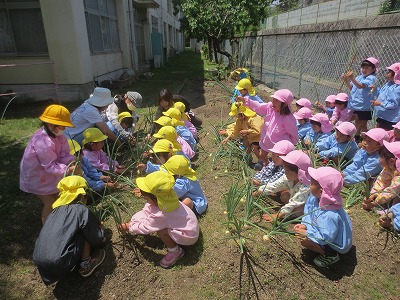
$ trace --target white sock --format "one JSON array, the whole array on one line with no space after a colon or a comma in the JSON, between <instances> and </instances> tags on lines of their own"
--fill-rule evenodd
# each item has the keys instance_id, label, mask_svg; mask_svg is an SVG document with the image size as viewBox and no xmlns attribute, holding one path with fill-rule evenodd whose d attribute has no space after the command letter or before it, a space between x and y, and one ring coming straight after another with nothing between
<instances>
[{"instance_id":1,"label":"white sock","mask_svg":"<svg viewBox=\"0 0 400 300\"><path fill-rule=\"evenodd\" d=\"M168 248L166 249L170 252L179 252L179 248L180 249L178 245L172 248Z\"/></svg>"}]
</instances>

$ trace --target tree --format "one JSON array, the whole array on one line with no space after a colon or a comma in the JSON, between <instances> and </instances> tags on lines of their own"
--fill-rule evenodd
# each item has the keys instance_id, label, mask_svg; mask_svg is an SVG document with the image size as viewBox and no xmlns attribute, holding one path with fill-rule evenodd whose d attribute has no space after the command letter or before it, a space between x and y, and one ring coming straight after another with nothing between
<instances>
[{"instance_id":1,"label":"tree","mask_svg":"<svg viewBox=\"0 0 400 300\"><path fill-rule=\"evenodd\" d=\"M233 40L236 34L243 34L250 29L259 28L259 24L268 16L268 8L270 1L250 0L173 0L175 12L181 11L184 15L181 19L181 29L190 36L199 40L208 40L209 51L214 50L214 55L217 59L217 52L227 57L231 68L233 68L235 64L232 58L232 54L221 49L221 45L224 40Z\"/></svg>"}]
</instances>

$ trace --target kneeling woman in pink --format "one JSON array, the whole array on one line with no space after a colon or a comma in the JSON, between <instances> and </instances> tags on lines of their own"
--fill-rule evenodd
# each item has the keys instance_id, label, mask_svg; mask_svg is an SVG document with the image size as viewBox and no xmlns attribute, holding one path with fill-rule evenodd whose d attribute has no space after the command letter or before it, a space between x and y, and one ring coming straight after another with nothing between
<instances>
[{"instance_id":1,"label":"kneeling woman in pink","mask_svg":"<svg viewBox=\"0 0 400 300\"><path fill-rule=\"evenodd\" d=\"M287 140L296 145L298 141L298 133L296 124L296 120L292 113L290 105L294 98L292 93L286 89L277 90L271 97L273 101L266 103L261 103L252 100L248 97L237 97L236 99L243 102L243 104L260 115L264 117L264 123L261 129L259 146L262 150L262 158L265 164L268 162L267 153L268 155L268 149L271 149L278 141Z\"/></svg>"},{"instance_id":2,"label":"kneeling woman in pink","mask_svg":"<svg viewBox=\"0 0 400 300\"><path fill-rule=\"evenodd\" d=\"M119 230L123 232L128 232L132 234L142 234L147 235L152 233L156 233L167 247L167 253L159 264L164 268L168 268L174 265L180 258L184 256L184 251L179 245L189 246L197 242L199 235L199 228L198 221L193 211L187 206L180 202L177 195L173 189L175 182L174 177L166 172L161 171L157 171L150 174L145 177L137 178L136 182L141 194L147 201L143 209L134 215L129 223L124 223L119 226Z\"/></svg>"},{"instance_id":3,"label":"kneeling woman in pink","mask_svg":"<svg viewBox=\"0 0 400 300\"><path fill-rule=\"evenodd\" d=\"M43 113L39 118L42 122L43 128L39 129L31 138L26 148L20 164L20 189L25 192L33 194L41 200L43 204L42 217L43 224L52 210L52 205L58 197L59 190L57 188L58 182L66 175L70 175L76 166L70 164L75 160L75 156L71 155L67 139L63 134L66 127L74 127L70 120L70 112L64 107L60 105L50 105L45 109Z\"/></svg>"}]
</instances>

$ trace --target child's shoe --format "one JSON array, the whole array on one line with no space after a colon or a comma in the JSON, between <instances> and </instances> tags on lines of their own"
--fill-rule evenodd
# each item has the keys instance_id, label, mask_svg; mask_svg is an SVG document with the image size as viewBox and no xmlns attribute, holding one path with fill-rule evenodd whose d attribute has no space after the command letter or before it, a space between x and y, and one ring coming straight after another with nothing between
<instances>
[{"instance_id":1,"label":"child's shoe","mask_svg":"<svg viewBox=\"0 0 400 300\"><path fill-rule=\"evenodd\" d=\"M79 272L81 276L86 277L90 276L99 265L104 261L105 255L105 250L103 249L98 249L91 257L90 261L87 262L87 264L79 269Z\"/></svg>"},{"instance_id":2,"label":"child's shoe","mask_svg":"<svg viewBox=\"0 0 400 300\"><path fill-rule=\"evenodd\" d=\"M316 257L313 261L315 265L321 268L324 268L333 264L339 261L340 259L340 257L338 253L335 254L330 256L322 254Z\"/></svg>"},{"instance_id":3,"label":"child's shoe","mask_svg":"<svg viewBox=\"0 0 400 300\"><path fill-rule=\"evenodd\" d=\"M164 268L169 268L173 266L178 260L184 256L184 251L182 248L178 247L180 249L176 252L174 252L168 251L167 253L164 257L160 262L160 266Z\"/></svg>"}]
</instances>

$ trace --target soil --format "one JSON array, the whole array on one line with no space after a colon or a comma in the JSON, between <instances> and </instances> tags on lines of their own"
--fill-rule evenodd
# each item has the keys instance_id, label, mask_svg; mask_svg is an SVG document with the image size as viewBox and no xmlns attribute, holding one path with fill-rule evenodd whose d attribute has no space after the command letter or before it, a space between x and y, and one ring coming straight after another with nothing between
<instances>
[{"instance_id":1,"label":"soil","mask_svg":"<svg viewBox=\"0 0 400 300\"><path fill-rule=\"evenodd\" d=\"M227 217L223 214L226 209L223 194L238 181L227 175L236 170L229 168L225 174L225 162L221 161L214 168L211 163L217 147L211 125L219 127L226 120L229 110L228 97L223 89L214 82L188 79L179 92L191 101L196 115L203 119L203 128L200 132L201 142L199 157L193 164L209 203L208 212L199 220L202 233L197 245L185 247L186 255L170 270L163 269L157 264L165 253L165 247L156 236L136 237L130 239L134 248L122 241L111 221L106 223L108 240L103 246L106 251L106 260L91 277L82 279L75 270L66 278L49 287L44 285L31 259L35 241L40 229L40 204L34 198L15 191L0 209L2 213L0 264L0 299L195 299L326 299L400 299L400 288L398 281L400 271L399 242L375 225L378 216L362 211L359 204L350 209L349 214L353 223L354 246L349 253L342 255L340 261L327 269L318 269L311 263L315 255L301 248L297 240L283 235L276 236L267 241L262 240L263 232L249 229L246 233L247 256L241 256L239 246L225 233ZM121 197L127 198L135 209L140 209L144 202L133 197L129 192L120 192ZM264 87L258 86L259 95L265 100L271 91ZM259 225L266 228L270 226L258 219ZM226 82L230 87L233 82ZM249 264L247 258L254 262ZM125 216L127 222L130 216Z\"/></svg>"}]
</instances>

